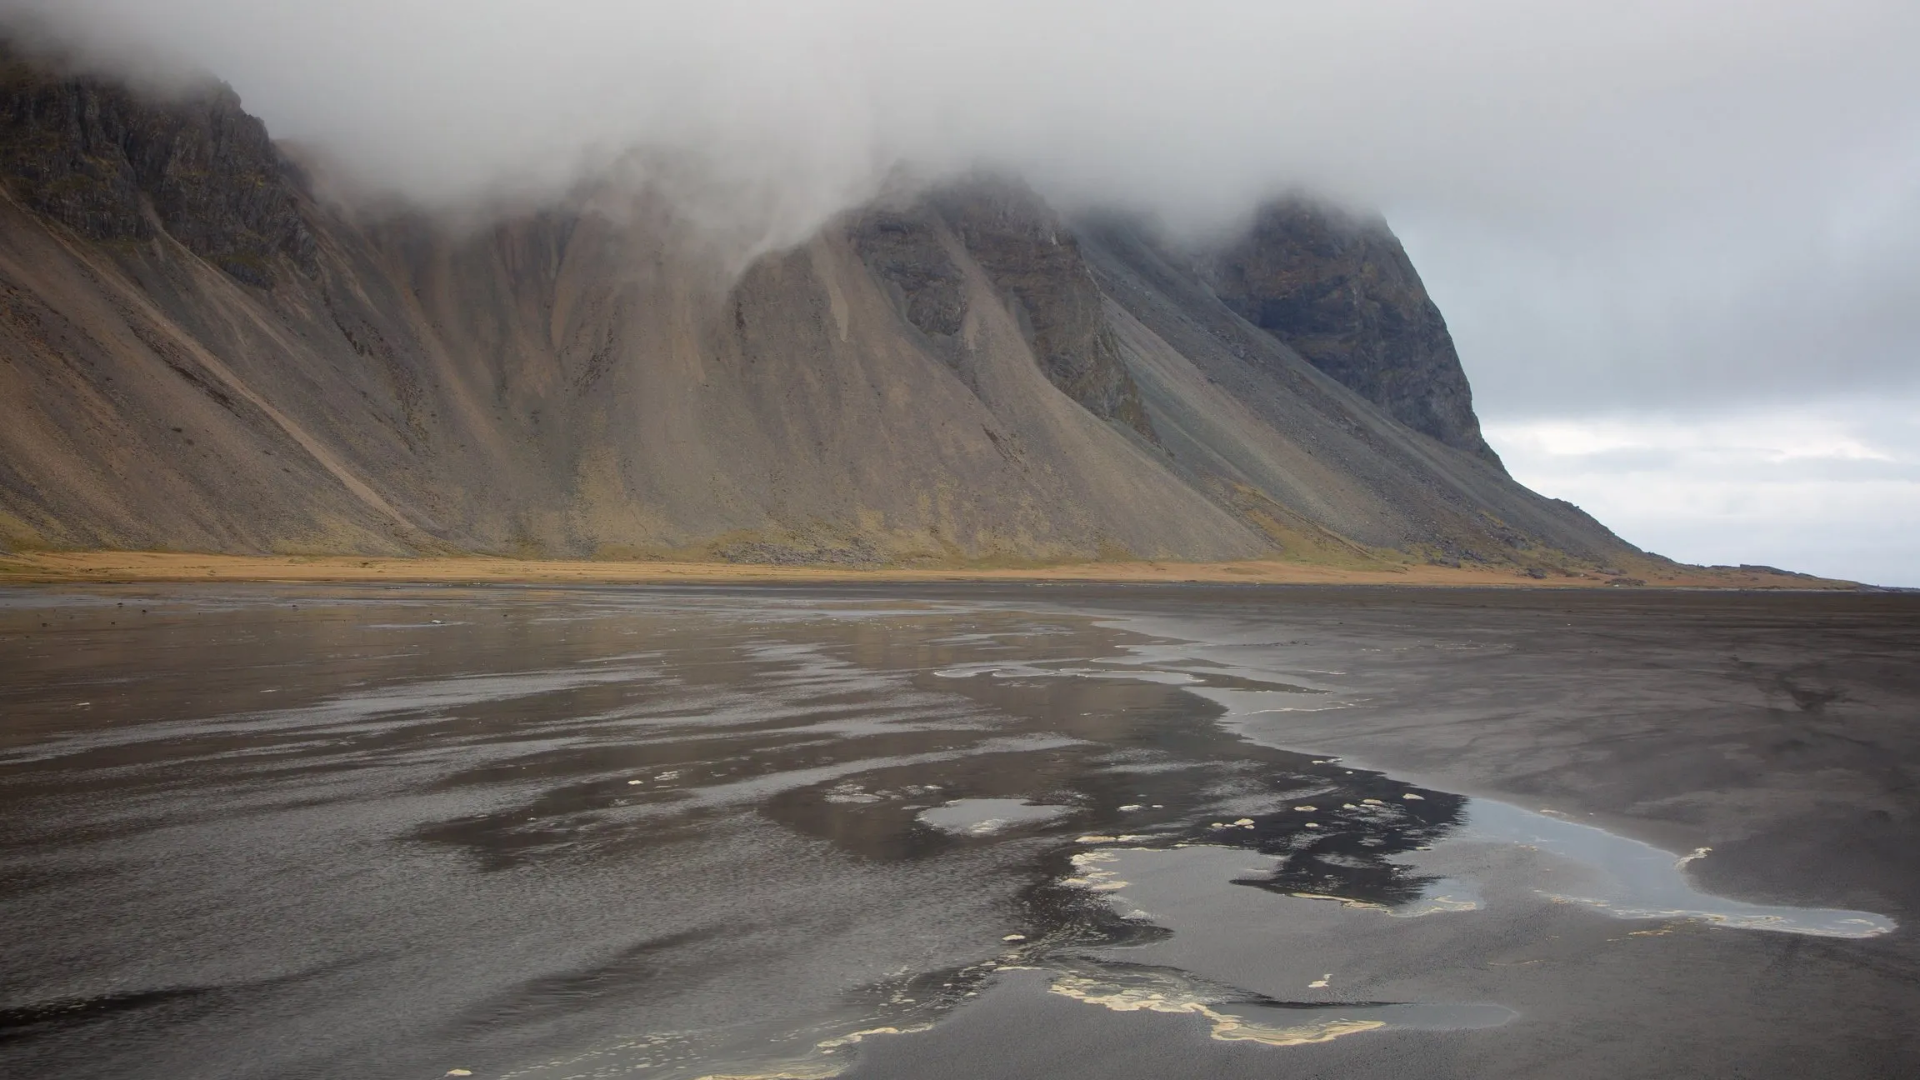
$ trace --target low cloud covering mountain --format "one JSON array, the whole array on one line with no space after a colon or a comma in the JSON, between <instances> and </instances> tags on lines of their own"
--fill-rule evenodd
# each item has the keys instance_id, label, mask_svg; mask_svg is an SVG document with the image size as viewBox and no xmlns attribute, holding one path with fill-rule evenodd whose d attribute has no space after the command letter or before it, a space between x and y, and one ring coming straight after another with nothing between
<instances>
[{"instance_id":1,"label":"low cloud covering mountain","mask_svg":"<svg viewBox=\"0 0 1920 1080\"><path fill-rule=\"evenodd\" d=\"M858 564L1149 557L1215 559L1284 555L1360 565L1406 559L1588 569L1638 556L1591 517L1512 482L1483 440L1443 321L1385 223L1298 198L1273 204L1242 233L1201 245L1171 239L1138 215L1079 208L1069 219L1016 179L989 173L924 184L899 179L790 246L757 252L718 234L655 168L603 170L560 196L481 219L328 197L222 85L157 92L15 54L0 85L1 396L0 533L11 546L700 557Z\"/></svg>"}]
</instances>

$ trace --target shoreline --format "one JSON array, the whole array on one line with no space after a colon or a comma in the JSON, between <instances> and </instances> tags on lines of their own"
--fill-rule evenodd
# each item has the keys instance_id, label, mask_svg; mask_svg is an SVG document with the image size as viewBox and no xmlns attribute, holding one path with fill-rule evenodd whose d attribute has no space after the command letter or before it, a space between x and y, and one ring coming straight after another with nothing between
<instances>
[{"instance_id":1,"label":"shoreline","mask_svg":"<svg viewBox=\"0 0 1920 1080\"><path fill-rule=\"evenodd\" d=\"M1312 563L1265 560L1202 563L1167 561L1096 562L1029 567L863 568L676 561L553 560L476 556L420 557L264 556L122 551L0 553L0 584L28 585L217 582L303 583L704 584L1031 582L1264 584L1546 588L1676 588L1850 591L1863 587L1855 583L1736 568L1678 566L1634 569L1629 585L1599 574L1534 578L1519 570L1413 565L1392 569L1352 569Z\"/></svg>"}]
</instances>

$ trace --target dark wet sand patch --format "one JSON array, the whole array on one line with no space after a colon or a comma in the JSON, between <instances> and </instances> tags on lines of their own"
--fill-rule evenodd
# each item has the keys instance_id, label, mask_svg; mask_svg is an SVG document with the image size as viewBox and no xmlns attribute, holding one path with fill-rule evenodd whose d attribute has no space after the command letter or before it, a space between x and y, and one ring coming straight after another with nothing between
<instances>
[{"instance_id":1,"label":"dark wet sand patch","mask_svg":"<svg viewBox=\"0 0 1920 1080\"><path fill-rule=\"evenodd\" d=\"M639 1067L660 1076L858 1061L853 1075L1003 1074L1074 1046L1085 1055L1056 1076L1272 1075L1276 1058L1351 1075L1575 1075L1731 1068L1753 1075L1895 1075L1912 1061L1913 953L1907 930L1856 940L1717 928L1670 903L1649 919L1618 919L1549 884L1581 855L1472 833L1478 796L1504 790L1570 813L1609 811L1669 855L1713 847L1680 878L1698 892L1778 908L1857 908L1904 925L1915 905L1911 795L1898 785L1915 737L1887 721L1913 700L1914 612L1882 598L1629 598L1021 588L963 593L411 590L92 593L0 604L0 660L33 676L1 687L0 799L10 877L0 914L28 931L8 942L0 1007L23 1009L316 971L319 976L233 994L215 1017L158 1006L101 1011L81 1029L28 1025L0 1050L8 1069L114 1076L312 1071L536 1076ZM1165 904L1125 880L1132 848L1232 863L1167 867ZM923 818L951 806L1048 808L1043 816L976 833ZM1278 1046L1218 1040L1206 1009L1246 1028L1340 1034ZM1734 764L1680 773L1662 763L1710 744ZM945 669L1011 664L1017 675L941 678ZM1747 823L1734 841L1698 836L1701 821ZM1173 1010L1092 1006L1160 992ZM144 628L118 625L129 598L150 610ZM1772 785L1791 782L1818 796L1787 804ZM1475 872L1470 903L1437 904Z\"/></svg>"}]
</instances>

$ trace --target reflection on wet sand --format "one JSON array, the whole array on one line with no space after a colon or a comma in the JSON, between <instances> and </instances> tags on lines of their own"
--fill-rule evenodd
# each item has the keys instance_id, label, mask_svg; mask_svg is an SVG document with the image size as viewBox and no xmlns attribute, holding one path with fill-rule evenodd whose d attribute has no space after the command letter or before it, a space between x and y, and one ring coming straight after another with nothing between
<instances>
[{"instance_id":1,"label":"reflection on wet sand","mask_svg":"<svg viewBox=\"0 0 1920 1080\"><path fill-rule=\"evenodd\" d=\"M288 595L267 590L143 596L151 622L122 630L112 590L0 609L0 658L36 677L5 702L18 719L0 744L0 796L11 876L0 914L19 929L0 1006L0 1064L40 1073L255 1075L261 1070L444 1074L450 1063L492 1076L837 1076L871 1039L908 1039L1007 984L1003 971L1043 970L1051 994L1119 1012L1194 1016L1216 1040L1305 1047L1372 1032L1496 1028L1525 1007L1434 979L1395 981L1389 958L1432 943L1435 924L1499 923L1523 911L1459 852L1494 843L1586 866L1588 891L1533 886L1613 915L1840 936L1883 934L1893 923L1872 913L1765 907L1704 897L1658 848L1251 739L1246 718L1346 708L1362 689L1293 664L1285 641L1251 647L1048 603L937 598L913 602L712 591L355 590ZM30 619L64 627L51 645L19 629ZM1301 944L1337 942L1339 962ZM166 995L189 985L205 1006Z\"/></svg>"},{"instance_id":2,"label":"reflection on wet sand","mask_svg":"<svg viewBox=\"0 0 1920 1080\"><path fill-rule=\"evenodd\" d=\"M1890 933L1894 928L1893 920L1870 912L1755 904L1703 894L1686 879L1685 867L1711 853L1705 847L1683 857L1589 825L1565 821L1492 800L1473 800L1469 805L1464 837L1523 845L1570 861L1586 872L1575 893L1542 890L1554 898L1584 904L1623 919L1694 919L1712 926L1831 937L1864 938Z\"/></svg>"},{"instance_id":3,"label":"reflection on wet sand","mask_svg":"<svg viewBox=\"0 0 1920 1080\"><path fill-rule=\"evenodd\" d=\"M955 800L920 812L916 817L916 821L942 831L959 835L982 836L1002 832L1018 827L1050 823L1073 813L1077 808L1070 806L1035 804L1016 799L983 798Z\"/></svg>"}]
</instances>

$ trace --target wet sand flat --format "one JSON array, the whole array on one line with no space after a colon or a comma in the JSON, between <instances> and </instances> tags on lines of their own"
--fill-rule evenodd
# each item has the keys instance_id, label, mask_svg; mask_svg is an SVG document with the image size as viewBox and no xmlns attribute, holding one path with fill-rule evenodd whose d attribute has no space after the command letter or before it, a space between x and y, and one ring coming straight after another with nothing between
<instances>
[{"instance_id":1,"label":"wet sand flat","mask_svg":"<svg viewBox=\"0 0 1920 1080\"><path fill-rule=\"evenodd\" d=\"M101 584L0 590L0 1072L26 1076L1268 1077L1909 1076L1920 1074L1920 787L1920 597L1900 595L1054 584L605 587Z\"/></svg>"}]
</instances>

